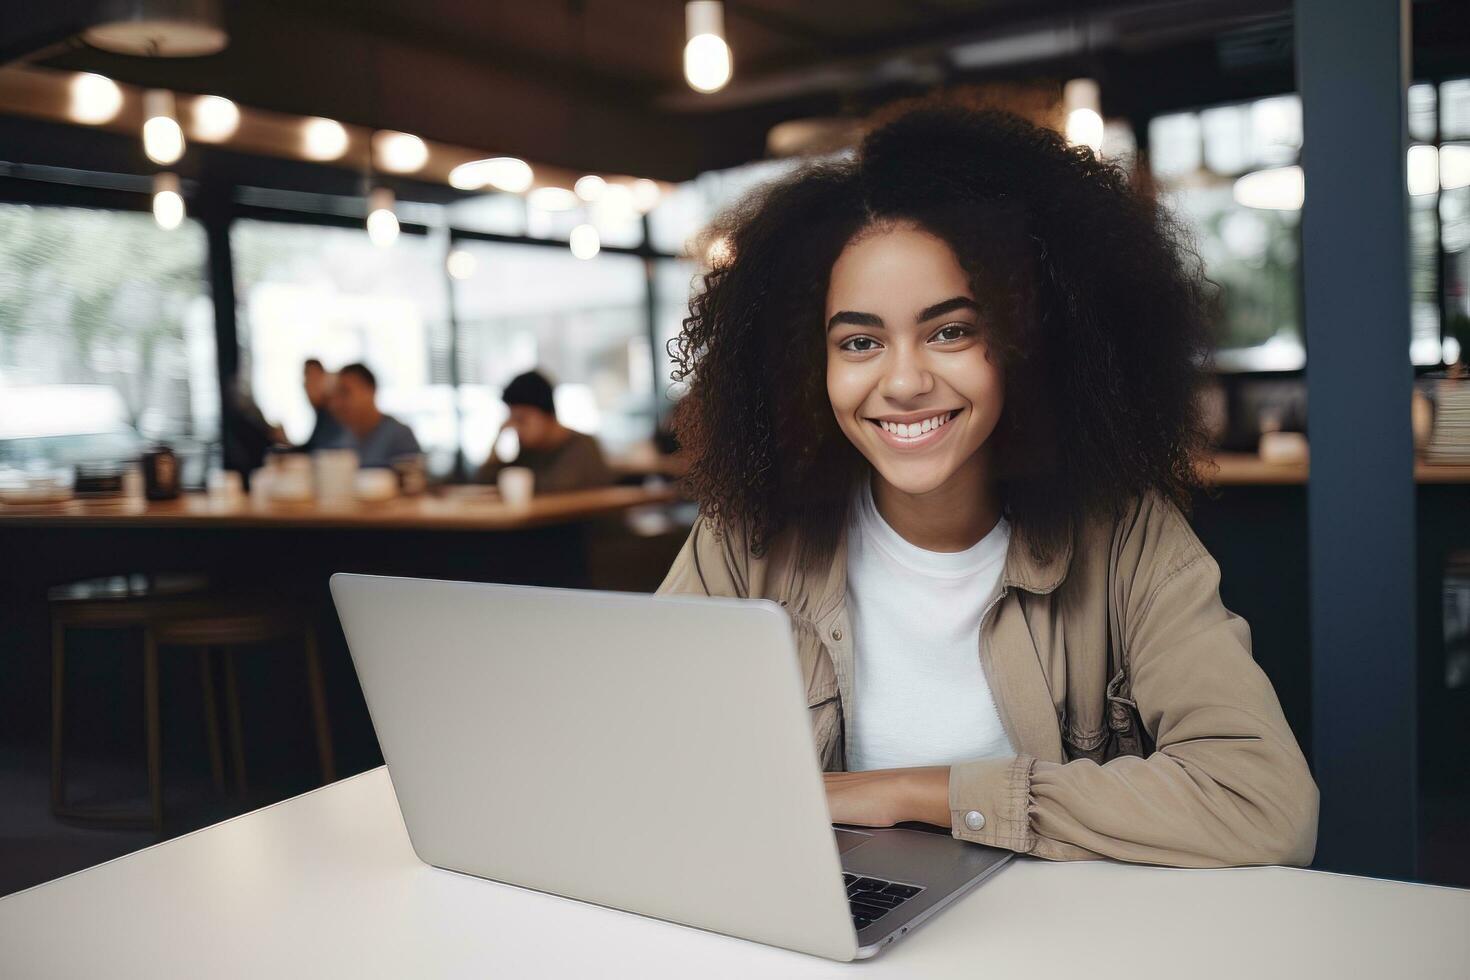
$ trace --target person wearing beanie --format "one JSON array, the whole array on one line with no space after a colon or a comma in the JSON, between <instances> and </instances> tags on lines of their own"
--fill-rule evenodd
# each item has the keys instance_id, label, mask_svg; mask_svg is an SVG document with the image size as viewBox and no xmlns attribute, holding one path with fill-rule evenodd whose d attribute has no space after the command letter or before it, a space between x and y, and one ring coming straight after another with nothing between
<instances>
[{"instance_id":1,"label":"person wearing beanie","mask_svg":"<svg viewBox=\"0 0 1470 980\"><path fill-rule=\"evenodd\" d=\"M533 470L535 493L552 493L606 486L614 482L614 475L606 462L595 438L562 425L557 419L551 383L540 373L533 371L516 376L504 389L502 398L511 413L501 429L511 428L516 432L521 447L514 462L502 462L495 456L494 449L477 474L477 482L494 483L501 469L509 465L522 466Z\"/></svg>"}]
</instances>

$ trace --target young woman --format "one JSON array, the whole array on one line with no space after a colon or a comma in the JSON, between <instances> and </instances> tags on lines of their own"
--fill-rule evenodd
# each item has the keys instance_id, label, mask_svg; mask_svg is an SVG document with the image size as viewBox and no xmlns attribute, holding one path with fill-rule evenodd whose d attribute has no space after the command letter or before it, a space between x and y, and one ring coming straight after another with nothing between
<instances>
[{"instance_id":1,"label":"young woman","mask_svg":"<svg viewBox=\"0 0 1470 980\"><path fill-rule=\"evenodd\" d=\"M810 166L739 203L714 229L728 247L693 302L674 352L688 391L676 419L702 513L660 592L775 599L791 617L833 821L874 826L916 820L950 828L955 837L1052 859L1107 858L1171 865L1306 864L1314 852L1318 792L1270 685L1251 657L1248 625L1220 604L1217 567L1181 515L1195 487L1194 461L1204 442L1192 399L1209 323L1206 283L1174 223L1115 168L1008 113L919 104L871 132L851 161Z\"/></svg>"}]
</instances>

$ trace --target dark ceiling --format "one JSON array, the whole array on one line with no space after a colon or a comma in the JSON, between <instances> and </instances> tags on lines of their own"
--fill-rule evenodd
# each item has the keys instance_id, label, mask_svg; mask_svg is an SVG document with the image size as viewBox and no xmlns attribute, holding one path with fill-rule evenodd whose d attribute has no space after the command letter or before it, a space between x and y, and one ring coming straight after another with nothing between
<instances>
[{"instance_id":1,"label":"dark ceiling","mask_svg":"<svg viewBox=\"0 0 1470 980\"><path fill-rule=\"evenodd\" d=\"M427 138L573 168L678 179L763 156L768 128L792 118L860 114L885 100L943 85L1089 73L1102 80L1106 112L1141 119L1162 110L1288 90L1292 87L1290 1L1282 0L728 0L726 30L735 57L735 81L717 96L697 96L682 82L683 2L674 0L225 0L230 46L218 55L194 59L140 59L66 44L87 23L96 0L10 0L0 27L0 60L97 71L136 84L226 95L249 106L414 132ZM1416 69L1470 73L1470 2L1415 3Z\"/></svg>"}]
</instances>

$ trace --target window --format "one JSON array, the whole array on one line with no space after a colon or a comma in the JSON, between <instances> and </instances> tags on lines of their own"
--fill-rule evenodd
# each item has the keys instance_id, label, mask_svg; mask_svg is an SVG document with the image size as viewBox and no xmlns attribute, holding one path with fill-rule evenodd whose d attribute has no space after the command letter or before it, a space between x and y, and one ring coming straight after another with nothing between
<instances>
[{"instance_id":1,"label":"window","mask_svg":"<svg viewBox=\"0 0 1470 980\"><path fill-rule=\"evenodd\" d=\"M1237 181L1251 172L1288 183L1301 146L1301 106L1294 95L1158 117L1149 123L1150 166L1164 201L1192 230L1208 275L1221 289L1222 321L1218 324L1216 366L1225 370L1295 370L1304 365L1298 274L1300 200L1268 183L1265 194L1251 193Z\"/></svg>"},{"instance_id":2,"label":"window","mask_svg":"<svg viewBox=\"0 0 1470 980\"><path fill-rule=\"evenodd\" d=\"M312 430L315 416L302 390L302 365L307 358L319 358L329 371L359 360L377 375L379 408L409 425L428 456L430 471L439 476L451 471L458 437L448 362L450 346L443 241L423 235L402 234L390 248L378 248L361 229L240 220L233 225L231 239L235 268L243 376L249 379L251 392L266 418L282 425L293 442L303 442Z\"/></svg>"},{"instance_id":3,"label":"window","mask_svg":"<svg viewBox=\"0 0 1470 980\"><path fill-rule=\"evenodd\" d=\"M1443 313L1444 361L1457 361L1470 341L1470 78L1444 82L1439 88L1439 146L1436 160L1440 187L1437 212L1442 259L1438 293Z\"/></svg>"},{"instance_id":4,"label":"window","mask_svg":"<svg viewBox=\"0 0 1470 980\"><path fill-rule=\"evenodd\" d=\"M559 419L569 427L598 436L605 449L617 453L653 435L653 360L648 327L646 270L643 258L604 251L591 260L577 259L564 247L487 243L464 240L455 246L473 257L468 277L454 280L456 317L459 327L459 367L464 456L475 466L487 457L507 412L498 397L504 385L518 373L541 369L555 385Z\"/></svg>"},{"instance_id":5,"label":"window","mask_svg":"<svg viewBox=\"0 0 1470 980\"><path fill-rule=\"evenodd\" d=\"M1296 163L1302 140L1300 102L1295 95L1154 118L1150 124L1150 167L1166 202L1194 229L1207 272L1222 288L1224 312L1218 337L1217 366L1226 370L1276 370L1300 368L1304 364L1298 279L1299 223L1302 187ZM1409 201L1411 361L1417 366L1434 366L1458 360L1463 342L1470 338L1470 303L1465 292L1470 260L1470 79L1412 85L1407 92L1407 128L1411 143L1405 158Z\"/></svg>"},{"instance_id":6,"label":"window","mask_svg":"<svg viewBox=\"0 0 1470 980\"><path fill-rule=\"evenodd\" d=\"M219 393L212 306L205 283L206 245L202 229L191 220L168 232L143 213L0 204L0 465L69 465L90 460L124 460L138 456L147 442L169 442L187 463L203 463L219 438Z\"/></svg>"}]
</instances>

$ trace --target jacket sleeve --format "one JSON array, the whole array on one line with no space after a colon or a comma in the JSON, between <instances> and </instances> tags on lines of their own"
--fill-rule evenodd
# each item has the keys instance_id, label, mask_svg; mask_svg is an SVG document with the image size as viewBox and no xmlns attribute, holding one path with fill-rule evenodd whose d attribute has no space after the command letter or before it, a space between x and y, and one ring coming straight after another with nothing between
<instances>
[{"instance_id":1,"label":"jacket sleeve","mask_svg":"<svg viewBox=\"0 0 1470 980\"><path fill-rule=\"evenodd\" d=\"M689 535L656 594L687 594L743 598L748 596L749 562L745 549L732 546L729 533L718 530L702 513L696 520Z\"/></svg>"},{"instance_id":2,"label":"jacket sleeve","mask_svg":"<svg viewBox=\"0 0 1470 980\"><path fill-rule=\"evenodd\" d=\"M1306 865L1314 854L1318 811L1318 791L1268 679L1252 659L1248 624L1224 608L1219 596L1219 568L1172 505L1148 507L1127 533L1151 540L1145 548L1121 551L1148 556L1131 569L1118 568L1132 696L1157 748L1149 758L1122 756L1102 765L1084 759L1062 764L1025 757L962 763L951 770L950 801L955 836L1053 859L1110 858L1132 862L1199 867L1267 864ZM975 812L994 815L979 831L965 823Z\"/></svg>"}]
</instances>

